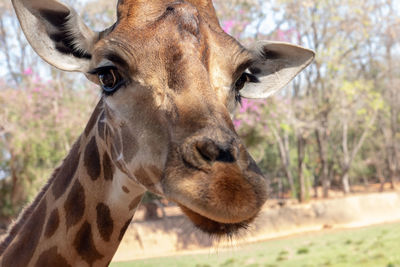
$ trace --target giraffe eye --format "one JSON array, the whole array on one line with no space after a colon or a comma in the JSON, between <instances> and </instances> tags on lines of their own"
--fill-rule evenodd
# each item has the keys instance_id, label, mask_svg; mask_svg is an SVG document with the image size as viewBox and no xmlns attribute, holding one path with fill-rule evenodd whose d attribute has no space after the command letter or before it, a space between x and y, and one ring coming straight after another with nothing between
<instances>
[{"instance_id":1,"label":"giraffe eye","mask_svg":"<svg viewBox=\"0 0 400 267\"><path fill-rule=\"evenodd\" d=\"M243 73L235 83L235 89L236 91L240 91L244 86L247 80L247 76L246 73Z\"/></svg>"},{"instance_id":2,"label":"giraffe eye","mask_svg":"<svg viewBox=\"0 0 400 267\"><path fill-rule=\"evenodd\" d=\"M247 82L251 82L255 83L259 82L258 78L255 76L246 72L245 72L239 77L238 81L237 79L234 86L236 91L240 91L244 86Z\"/></svg>"},{"instance_id":3,"label":"giraffe eye","mask_svg":"<svg viewBox=\"0 0 400 267\"><path fill-rule=\"evenodd\" d=\"M103 90L103 91L106 95L110 95L116 92L125 82L124 80L118 71L115 67L104 67L106 68L97 69L95 73L98 76L100 84Z\"/></svg>"},{"instance_id":4,"label":"giraffe eye","mask_svg":"<svg viewBox=\"0 0 400 267\"><path fill-rule=\"evenodd\" d=\"M235 100L236 102L241 104L241 100L242 98L240 92L240 91L245 85L245 84L250 82L254 83L258 83L259 81L257 77L249 73L245 72L243 72L241 76L237 79L234 85Z\"/></svg>"}]
</instances>

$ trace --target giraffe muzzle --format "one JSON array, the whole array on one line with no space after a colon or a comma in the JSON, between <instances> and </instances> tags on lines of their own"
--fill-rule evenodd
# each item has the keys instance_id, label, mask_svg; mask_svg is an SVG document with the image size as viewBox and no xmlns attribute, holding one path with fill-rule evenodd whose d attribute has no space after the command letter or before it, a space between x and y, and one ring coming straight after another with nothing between
<instances>
[{"instance_id":1,"label":"giraffe muzzle","mask_svg":"<svg viewBox=\"0 0 400 267\"><path fill-rule=\"evenodd\" d=\"M219 235L232 234L246 227L256 216L267 198L267 182L256 164L235 134L226 135L227 131L215 129L211 135L209 130L207 136L198 135L186 139L184 143L170 155L162 182L163 189L166 197L178 204L195 226L207 233Z\"/></svg>"}]
</instances>

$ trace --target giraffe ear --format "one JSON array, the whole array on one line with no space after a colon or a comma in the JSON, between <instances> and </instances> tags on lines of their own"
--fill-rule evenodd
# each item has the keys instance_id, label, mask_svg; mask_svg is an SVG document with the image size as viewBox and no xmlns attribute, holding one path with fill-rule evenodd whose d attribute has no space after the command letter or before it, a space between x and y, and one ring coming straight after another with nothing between
<instances>
[{"instance_id":1,"label":"giraffe ear","mask_svg":"<svg viewBox=\"0 0 400 267\"><path fill-rule=\"evenodd\" d=\"M313 51L296 45L281 42L261 41L260 40L252 50L254 57L254 62L248 69L253 77L244 86L239 92L242 97L249 98L266 98L285 87L295 76L313 61L315 54Z\"/></svg>"},{"instance_id":2,"label":"giraffe ear","mask_svg":"<svg viewBox=\"0 0 400 267\"><path fill-rule=\"evenodd\" d=\"M24 33L27 39L37 54L50 64L62 70L71 71L79 71L84 72L88 70L92 47L98 35L86 26L83 21L74 10L60 2L55 0L12 0L13 5Z\"/></svg>"}]
</instances>

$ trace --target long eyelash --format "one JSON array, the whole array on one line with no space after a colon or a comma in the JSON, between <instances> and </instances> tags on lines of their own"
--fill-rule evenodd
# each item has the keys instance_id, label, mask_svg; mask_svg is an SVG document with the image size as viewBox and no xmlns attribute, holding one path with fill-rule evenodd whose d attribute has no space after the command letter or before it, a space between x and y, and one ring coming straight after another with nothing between
<instances>
[{"instance_id":1,"label":"long eyelash","mask_svg":"<svg viewBox=\"0 0 400 267\"><path fill-rule=\"evenodd\" d=\"M98 74L103 71L110 69L118 69L114 66L100 66L102 67L98 67L88 72L88 74L92 74L93 75Z\"/></svg>"},{"instance_id":2,"label":"long eyelash","mask_svg":"<svg viewBox=\"0 0 400 267\"><path fill-rule=\"evenodd\" d=\"M257 76L254 75L246 72L244 73L246 76L246 82L256 83L260 83L260 81Z\"/></svg>"},{"instance_id":3,"label":"long eyelash","mask_svg":"<svg viewBox=\"0 0 400 267\"><path fill-rule=\"evenodd\" d=\"M242 98L238 91L236 91L235 94L235 102L240 104L241 106L242 104Z\"/></svg>"}]
</instances>

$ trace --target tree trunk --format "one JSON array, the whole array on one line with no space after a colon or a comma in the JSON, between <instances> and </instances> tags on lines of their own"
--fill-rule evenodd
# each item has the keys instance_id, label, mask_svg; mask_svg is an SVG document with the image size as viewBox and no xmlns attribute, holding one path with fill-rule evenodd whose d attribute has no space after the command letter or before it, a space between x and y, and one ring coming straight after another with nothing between
<instances>
[{"instance_id":1,"label":"tree trunk","mask_svg":"<svg viewBox=\"0 0 400 267\"><path fill-rule=\"evenodd\" d=\"M384 191L385 178L382 170L381 164L377 163L376 165L375 163L375 169L376 167L378 179L380 183L380 187L379 191L382 192Z\"/></svg>"},{"instance_id":2,"label":"tree trunk","mask_svg":"<svg viewBox=\"0 0 400 267\"><path fill-rule=\"evenodd\" d=\"M343 191L345 195L349 194L350 192L349 175L348 175L350 164L351 159L350 158L348 147L348 118L347 120L348 115L344 113L343 119L342 144L343 155L342 170L341 180L342 186Z\"/></svg>"},{"instance_id":3,"label":"tree trunk","mask_svg":"<svg viewBox=\"0 0 400 267\"><path fill-rule=\"evenodd\" d=\"M16 157L15 157L13 149L11 149L10 152L10 161L9 163L12 181L11 186L11 197L10 195L11 204L13 208L13 210L16 206L21 197L19 193L21 191L19 187L20 185L18 177L17 166Z\"/></svg>"},{"instance_id":4,"label":"tree trunk","mask_svg":"<svg viewBox=\"0 0 400 267\"><path fill-rule=\"evenodd\" d=\"M397 160L397 158L394 145L394 139L397 137L395 137L392 132L391 144L387 147L386 152L387 150L387 157L389 173L389 177L390 185L391 189L395 189L395 183L398 170L397 165L398 165Z\"/></svg>"},{"instance_id":5,"label":"tree trunk","mask_svg":"<svg viewBox=\"0 0 400 267\"><path fill-rule=\"evenodd\" d=\"M328 199L329 195L330 184L329 173L329 168L327 160L327 151L326 145L327 143L326 132L321 132L321 130L317 128L316 133L315 131L318 146L318 150L321 163L321 168L320 179L323 191L323 197Z\"/></svg>"},{"instance_id":6,"label":"tree trunk","mask_svg":"<svg viewBox=\"0 0 400 267\"><path fill-rule=\"evenodd\" d=\"M345 172L342 176L341 180L344 194L346 195L350 193L351 189L350 190L350 185L348 171L345 171Z\"/></svg>"},{"instance_id":7,"label":"tree trunk","mask_svg":"<svg viewBox=\"0 0 400 267\"><path fill-rule=\"evenodd\" d=\"M305 140L301 134L298 134L297 138L298 150L298 165L299 185L299 202L304 202L306 197L305 186L303 171L304 166L305 146Z\"/></svg>"},{"instance_id":8,"label":"tree trunk","mask_svg":"<svg viewBox=\"0 0 400 267\"><path fill-rule=\"evenodd\" d=\"M285 132L283 138L281 137L275 127L271 126L272 133L273 133L275 138L278 143L279 152L284 170L290 187L291 193L293 197L296 197L296 190L294 182L293 176L290 169L290 163L289 144L289 140L288 133Z\"/></svg>"},{"instance_id":9,"label":"tree trunk","mask_svg":"<svg viewBox=\"0 0 400 267\"><path fill-rule=\"evenodd\" d=\"M314 191L314 198L318 198L319 196L318 191L319 181L319 177L316 175L315 175L313 187Z\"/></svg>"},{"instance_id":10,"label":"tree trunk","mask_svg":"<svg viewBox=\"0 0 400 267\"><path fill-rule=\"evenodd\" d=\"M396 172L391 172L390 177L390 188L393 190L396 188L395 183L397 177L396 176Z\"/></svg>"},{"instance_id":11,"label":"tree trunk","mask_svg":"<svg viewBox=\"0 0 400 267\"><path fill-rule=\"evenodd\" d=\"M151 202L145 203L143 204L145 208L144 220L155 220L159 219L158 212L157 214L158 206L158 205L152 201Z\"/></svg>"},{"instance_id":12,"label":"tree trunk","mask_svg":"<svg viewBox=\"0 0 400 267\"><path fill-rule=\"evenodd\" d=\"M371 127L374 123L378 113L376 109L370 120L365 127L359 139L356 144L351 151L349 151L348 142L348 114L344 114L342 121L343 121L342 138L342 143L343 157L341 165L342 172L341 176L341 180L344 194L349 194L350 192L349 172L355 157L361 148L366 138L368 132Z\"/></svg>"}]
</instances>

